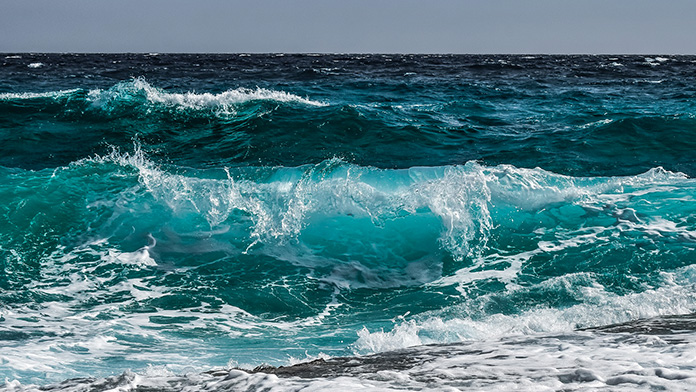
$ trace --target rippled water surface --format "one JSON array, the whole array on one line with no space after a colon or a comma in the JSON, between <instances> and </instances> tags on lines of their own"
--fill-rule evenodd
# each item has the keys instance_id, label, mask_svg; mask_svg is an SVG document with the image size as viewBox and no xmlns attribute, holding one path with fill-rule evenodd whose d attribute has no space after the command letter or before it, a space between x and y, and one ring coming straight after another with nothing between
<instances>
[{"instance_id":1,"label":"rippled water surface","mask_svg":"<svg viewBox=\"0 0 696 392\"><path fill-rule=\"evenodd\" d=\"M477 388L570 389L602 387L689 390L696 365L693 328L661 330L592 328L664 316L687 317L696 310L696 153L696 56L553 56L2 54L0 58L0 371L9 391L53 383L51 388L68 390L126 388L240 390L264 387L279 390L372 387L379 389ZM317 372L286 377L269 367L259 373L228 369L287 365L319 358L326 360ZM393 363L370 372L351 370L351 363ZM523 358L538 360L538 372L531 370Z\"/></svg>"}]
</instances>

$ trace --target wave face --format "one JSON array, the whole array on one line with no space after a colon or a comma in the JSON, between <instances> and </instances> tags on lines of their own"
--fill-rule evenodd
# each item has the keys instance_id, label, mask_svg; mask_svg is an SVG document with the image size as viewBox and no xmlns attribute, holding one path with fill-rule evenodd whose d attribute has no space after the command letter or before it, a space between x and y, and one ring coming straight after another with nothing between
<instances>
[{"instance_id":1,"label":"wave face","mask_svg":"<svg viewBox=\"0 0 696 392\"><path fill-rule=\"evenodd\" d=\"M9 82L0 93L0 368L7 390L35 388L53 382L52 389L175 388L207 385L213 390L271 388L279 390L376 385L382 388L422 389L429 384L425 370L459 362L438 387L491 389L537 385L571 390L585 386L675 387L672 381L693 377L678 361L696 342L691 332L667 331L652 339L649 328L632 328L640 319L688 314L696 310L694 255L696 244L693 90L682 76L695 66L691 57L607 57L359 56L55 55L7 55L0 70ZM245 373L261 364L281 366L318 358L326 363L300 381L288 379L269 366ZM542 354L538 379L515 361L530 350ZM562 345L579 358L592 357L602 366L581 365L556 351ZM350 369L353 360L371 366L377 357L377 378ZM501 369L498 379L463 363L488 363ZM623 347L635 354L630 361L618 363L612 347ZM644 373L624 371L640 365ZM621 322L630 327L603 327Z\"/></svg>"}]
</instances>

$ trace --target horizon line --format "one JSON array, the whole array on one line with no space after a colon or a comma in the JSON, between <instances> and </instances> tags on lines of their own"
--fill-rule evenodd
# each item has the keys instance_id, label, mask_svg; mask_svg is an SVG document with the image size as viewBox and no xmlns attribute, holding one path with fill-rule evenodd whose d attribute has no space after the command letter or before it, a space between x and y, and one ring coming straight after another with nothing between
<instances>
[{"instance_id":1,"label":"horizon line","mask_svg":"<svg viewBox=\"0 0 696 392\"><path fill-rule=\"evenodd\" d=\"M163 55L198 55L202 54L229 55L313 55L317 56L328 55L410 55L421 56L430 55L453 56L471 56L482 55L505 56L647 56L696 56L696 53L650 53L646 52L632 53L612 53L608 52L590 53L579 52L573 53L531 53L473 52L464 53L452 52L314 52L310 51L306 52L243 52L203 52L175 51L169 52L147 51L106 51L102 52L96 51L13 51L0 51L0 55L35 54L52 54L95 55L118 54Z\"/></svg>"}]
</instances>

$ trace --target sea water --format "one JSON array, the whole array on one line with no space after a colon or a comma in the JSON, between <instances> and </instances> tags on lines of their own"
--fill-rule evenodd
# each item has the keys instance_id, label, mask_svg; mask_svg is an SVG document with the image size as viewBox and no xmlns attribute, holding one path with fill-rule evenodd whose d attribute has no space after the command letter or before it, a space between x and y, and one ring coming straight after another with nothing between
<instances>
[{"instance_id":1,"label":"sea water","mask_svg":"<svg viewBox=\"0 0 696 392\"><path fill-rule=\"evenodd\" d=\"M252 55L82 54L2 54L0 60L0 375L3 390L335 390L471 389L480 390L693 390L696 386L696 172L696 56Z\"/></svg>"}]
</instances>

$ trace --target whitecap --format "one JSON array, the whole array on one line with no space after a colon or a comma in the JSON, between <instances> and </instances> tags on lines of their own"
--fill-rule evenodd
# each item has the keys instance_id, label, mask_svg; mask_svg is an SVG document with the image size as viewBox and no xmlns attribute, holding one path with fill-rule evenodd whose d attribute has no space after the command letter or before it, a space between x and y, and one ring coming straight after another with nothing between
<instances>
[{"instance_id":1,"label":"whitecap","mask_svg":"<svg viewBox=\"0 0 696 392\"><path fill-rule=\"evenodd\" d=\"M288 103L298 103L313 106L325 106L325 103L311 100L283 91L271 90L263 88L250 89L246 88L238 88L218 93L200 93L192 92L178 93L166 91L153 86L142 78L136 78L131 81L120 83L107 90L96 89L89 92L88 97L94 106L101 107L106 107L115 101L126 101L142 95L149 104L180 109L191 109L196 110L211 109L220 114L234 114L235 105L256 101L270 101Z\"/></svg>"},{"instance_id":2,"label":"whitecap","mask_svg":"<svg viewBox=\"0 0 696 392\"><path fill-rule=\"evenodd\" d=\"M32 92L6 93L0 93L0 100L30 99L45 98L61 98L75 93L81 91L78 89L72 89L70 90L65 90L45 92L40 92L36 93Z\"/></svg>"}]
</instances>

